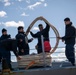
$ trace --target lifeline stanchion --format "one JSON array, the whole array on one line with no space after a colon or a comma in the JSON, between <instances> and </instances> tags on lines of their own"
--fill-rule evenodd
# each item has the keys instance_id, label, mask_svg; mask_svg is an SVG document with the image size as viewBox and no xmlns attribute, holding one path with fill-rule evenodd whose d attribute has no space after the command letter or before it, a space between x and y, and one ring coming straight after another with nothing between
<instances>
[{"instance_id":1,"label":"lifeline stanchion","mask_svg":"<svg viewBox=\"0 0 76 75\"><path fill-rule=\"evenodd\" d=\"M43 38L44 40L43 35L41 35L41 39L42 45L42 50L43 54L42 52L43 56L44 66L46 69L46 64L45 55L44 46L43 42L44 42Z\"/></svg>"}]
</instances>

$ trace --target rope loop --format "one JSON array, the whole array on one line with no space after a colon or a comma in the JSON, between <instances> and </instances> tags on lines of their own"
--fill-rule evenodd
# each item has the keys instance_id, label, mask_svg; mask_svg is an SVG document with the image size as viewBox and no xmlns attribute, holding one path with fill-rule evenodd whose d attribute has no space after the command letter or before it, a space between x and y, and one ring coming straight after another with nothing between
<instances>
[{"instance_id":1,"label":"rope loop","mask_svg":"<svg viewBox=\"0 0 76 75\"><path fill-rule=\"evenodd\" d=\"M48 24L52 29L54 32L56 36L56 43L54 47L49 54L50 54L54 53L57 48L59 43L59 38L58 40L59 34L58 30L53 26L55 25L50 24L44 17L40 16L41 17L38 17L31 23L26 31L26 35L28 35L28 33L29 33L31 29L38 20L42 20Z\"/></svg>"}]
</instances>

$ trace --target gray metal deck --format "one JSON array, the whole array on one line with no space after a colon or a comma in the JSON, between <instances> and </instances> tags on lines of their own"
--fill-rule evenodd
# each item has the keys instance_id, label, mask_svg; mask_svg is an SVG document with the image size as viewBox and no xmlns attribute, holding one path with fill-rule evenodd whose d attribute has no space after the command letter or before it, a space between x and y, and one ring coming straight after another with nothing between
<instances>
[{"instance_id":1,"label":"gray metal deck","mask_svg":"<svg viewBox=\"0 0 76 75\"><path fill-rule=\"evenodd\" d=\"M13 64L12 62L12 67L16 70L12 71L12 73L10 74L15 75L76 75L76 66L73 67L69 62L54 62L52 63L52 67L50 68L44 68L32 69L24 70L26 69L22 70L20 70L18 69L18 65L15 61ZM1 68L1 63L0 65L0 70ZM7 75L8 75L8 74L7 73Z\"/></svg>"}]
</instances>

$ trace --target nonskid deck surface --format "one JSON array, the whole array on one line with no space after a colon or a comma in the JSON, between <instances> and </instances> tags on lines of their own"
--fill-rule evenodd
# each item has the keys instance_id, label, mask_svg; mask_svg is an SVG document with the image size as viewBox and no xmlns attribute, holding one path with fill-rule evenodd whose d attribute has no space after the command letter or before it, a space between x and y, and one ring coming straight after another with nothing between
<instances>
[{"instance_id":1,"label":"nonskid deck surface","mask_svg":"<svg viewBox=\"0 0 76 75\"><path fill-rule=\"evenodd\" d=\"M61 62L63 63L59 62L53 62L53 64L51 68L44 68L30 69L27 70L23 69L18 69L17 63L15 62L16 63L12 63L12 65L14 69L15 70L11 72L10 75L76 75L76 66L71 66L71 64L67 62ZM1 72L0 75L2 75ZM8 75L8 74L7 73L7 75Z\"/></svg>"},{"instance_id":2,"label":"nonskid deck surface","mask_svg":"<svg viewBox=\"0 0 76 75\"><path fill-rule=\"evenodd\" d=\"M18 65L17 62L12 62L12 65L14 69L11 74L12 75L76 75L76 66L72 66L69 62L53 62L51 67L41 68L27 69L29 70L22 69L18 69ZM0 70L1 68L1 63L0 65ZM1 74L0 73L0 75L1 75Z\"/></svg>"},{"instance_id":3,"label":"nonskid deck surface","mask_svg":"<svg viewBox=\"0 0 76 75\"><path fill-rule=\"evenodd\" d=\"M76 67L76 66L72 66L70 62L53 62L51 67L45 67L47 68L54 69L59 68L57 69L61 68L72 67ZM18 65L17 62L13 62L11 63L13 68L15 69L13 70L17 70L18 69ZM0 70L1 68L1 62L0 64ZM38 68L34 68L37 69L38 69ZM43 67L42 66L42 68L43 68ZM32 69L33 69L33 68L32 67ZM41 68L39 68L39 69L40 69ZM21 69L20 68L20 70L21 70Z\"/></svg>"}]
</instances>

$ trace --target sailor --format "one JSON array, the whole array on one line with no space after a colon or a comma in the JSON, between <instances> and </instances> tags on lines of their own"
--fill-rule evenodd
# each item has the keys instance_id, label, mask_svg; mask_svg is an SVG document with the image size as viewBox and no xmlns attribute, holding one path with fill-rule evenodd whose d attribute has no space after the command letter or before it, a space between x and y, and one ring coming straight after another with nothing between
<instances>
[{"instance_id":1,"label":"sailor","mask_svg":"<svg viewBox=\"0 0 76 75\"><path fill-rule=\"evenodd\" d=\"M24 27L20 26L18 28L18 34L16 36L17 43L19 52L17 53L21 56L22 55L28 55L29 53L29 44L27 43L32 42L33 38L29 39L27 37L24 31Z\"/></svg>"},{"instance_id":2,"label":"sailor","mask_svg":"<svg viewBox=\"0 0 76 75\"><path fill-rule=\"evenodd\" d=\"M13 69L11 65L10 52L10 51L14 51L13 52L17 58L17 59L21 59L18 55L17 47L17 43L16 39L10 39L12 38L1 40L0 45L0 49L1 55L4 60L5 58L10 70L14 70Z\"/></svg>"},{"instance_id":3,"label":"sailor","mask_svg":"<svg viewBox=\"0 0 76 75\"><path fill-rule=\"evenodd\" d=\"M65 41L66 46L65 49L65 54L67 58L69 61L69 63L70 61L72 65L75 66L75 51L74 47L75 43L76 29L73 25L72 27L72 21L71 23L70 18L65 18L64 20L66 28L65 31L65 36L61 37L58 38L62 40L63 43Z\"/></svg>"},{"instance_id":4,"label":"sailor","mask_svg":"<svg viewBox=\"0 0 76 75\"><path fill-rule=\"evenodd\" d=\"M10 66L11 56L11 55L10 51L6 51L5 49L0 46L0 55L1 57L0 58L2 59L3 54L6 59L7 57L7 60L9 63ZM2 36L0 38L0 42L3 40L10 38L11 38L11 36L7 34L7 31L4 27L2 30Z\"/></svg>"},{"instance_id":5,"label":"sailor","mask_svg":"<svg viewBox=\"0 0 76 75\"><path fill-rule=\"evenodd\" d=\"M41 53L42 53L42 48L41 35L43 35L44 41L44 42L47 41L49 42L49 36L50 26L44 21L46 23L46 27L44 29L43 26L44 25L40 24L38 26L40 31L39 31L36 33L34 34L31 30L30 32L31 36L38 39L38 43L37 44L38 49L37 50L38 54ZM42 16L40 20L44 20L44 18ZM51 51L49 50L47 51L45 52L47 52Z\"/></svg>"}]
</instances>

